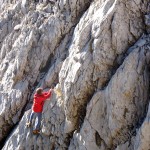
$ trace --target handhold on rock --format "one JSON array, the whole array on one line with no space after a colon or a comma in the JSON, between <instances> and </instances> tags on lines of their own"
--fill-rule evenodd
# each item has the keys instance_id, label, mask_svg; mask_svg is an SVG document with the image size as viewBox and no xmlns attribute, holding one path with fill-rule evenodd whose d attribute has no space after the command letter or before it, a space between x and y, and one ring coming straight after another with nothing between
<instances>
[{"instance_id":1,"label":"handhold on rock","mask_svg":"<svg viewBox=\"0 0 150 150\"><path fill-rule=\"evenodd\" d=\"M74 125L71 121L67 120L67 119L66 117L64 129L64 133L69 133L73 131L74 129Z\"/></svg>"},{"instance_id":2,"label":"handhold on rock","mask_svg":"<svg viewBox=\"0 0 150 150\"><path fill-rule=\"evenodd\" d=\"M19 24L15 26L14 29L16 31L20 30L22 26L23 25Z\"/></svg>"},{"instance_id":3,"label":"handhold on rock","mask_svg":"<svg viewBox=\"0 0 150 150\"><path fill-rule=\"evenodd\" d=\"M54 91L57 95L58 96L60 97L62 94L60 89L54 89Z\"/></svg>"}]
</instances>

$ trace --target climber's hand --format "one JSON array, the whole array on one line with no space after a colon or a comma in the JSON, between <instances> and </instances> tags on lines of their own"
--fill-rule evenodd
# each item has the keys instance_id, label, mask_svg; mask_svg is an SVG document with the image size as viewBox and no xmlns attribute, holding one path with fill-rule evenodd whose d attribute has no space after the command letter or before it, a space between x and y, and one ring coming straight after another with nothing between
<instances>
[{"instance_id":1,"label":"climber's hand","mask_svg":"<svg viewBox=\"0 0 150 150\"><path fill-rule=\"evenodd\" d=\"M52 84L51 87L51 89L54 89L55 85L56 84Z\"/></svg>"}]
</instances>

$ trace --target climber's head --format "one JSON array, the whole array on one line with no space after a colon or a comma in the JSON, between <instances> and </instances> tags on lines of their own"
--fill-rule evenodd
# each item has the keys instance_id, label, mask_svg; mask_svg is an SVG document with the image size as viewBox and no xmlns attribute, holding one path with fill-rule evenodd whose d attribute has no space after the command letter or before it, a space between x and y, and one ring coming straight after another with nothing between
<instances>
[{"instance_id":1,"label":"climber's head","mask_svg":"<svg viewBox=\"0 0 150 150\"><path fill-rule=\"evenodd\" d=\"M41 95L43 91L43 89L41 88L37 88L36 90L36 94Z\"/></svg>"}]
</instances>

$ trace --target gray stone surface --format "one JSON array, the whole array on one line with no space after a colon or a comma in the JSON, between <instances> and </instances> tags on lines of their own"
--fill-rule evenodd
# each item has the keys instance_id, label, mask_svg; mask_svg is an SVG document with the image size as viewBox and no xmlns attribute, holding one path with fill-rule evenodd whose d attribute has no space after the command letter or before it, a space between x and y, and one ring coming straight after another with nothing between
<instances>
[{"instance_id":1,"label":"gray stone surface","mask_svg":"<svg viewBox=\"0 0 150 150\"><path fill-rule=\"evenodd\" d=\"M150 126L150 105L149 103L148 112L146 118L145 118L143 123L139 130L138 130L134 143L133 141L134 147L134 149L137 150L142 150L142 149L146 150L150 149L150 132L149 134Z\"/></svg>"},{"instance_id":2,"label":"gray stone surface","mask_svg":"<svg viewBox=\"0 0 150 150\"><path fill-rule=\"evenodd\" d=\"M78 128L79 124L79 114L77 114L87 103L94 94L95 90L103 89L115 71L117 67L121 64L123 60L126 55L127 48L137 40L142 34L144 29L142 24L144 23L140 18L142 12L142 8L138 7L134 2L130 1L107 1L103 2L99 1L95 1L91 5L87 11L82 17L78 25L76 26L71 45L69 49L69 55L67 59L63 62L62 68L59 75L64 97L66 110L65 111L66 116L65 131L66 133ZM132 12L134 6L134 15ZM74 109L74 112L71 110Z\"/></svg>"},{"instance_id":3,"label":"gray stone surface","mask_svg":"<svg viewBox=\"0 0 150 150\"><path fill-rule=\"evenodd\" d=\"M28 0L24 1L4 1L1 7L6 9L2 11L0 19L0 29L1 34L0 39L0 77L1 101L0 106L4 108L1 111L1 121L0 125L1 129L0 137L0 141L6 136L14 125L19 119L21 113L28 101L32 100L32 93L36 87L38 81L38 83L42 84L41 81L50 68L50 75L53 71L53 77L44 83L45 87L50 86L54 82L58 83L58 77L53 81L54 77L58 75L60 69L61 63L66 57L67 55L65 51L68 43L70 40L70 36L72 32L72 27L75 25L83 11L85 10L88 5L88 0L83 6L83 2L77 5L73 4L72 6L74 11L78 8L78 13L72 12L72 13L67 9L68 5L64 1L61 5L61 9L57 6L61 3L58 1L55 5L51 6L55 14L50 12L45 12L44 9L48 4ZM19 102L18 106L14 105L17 100ZM6 116L10 116L11 119L8 120ZM14 117L16 121L12 121L12 117ZM67 14L65 19L63 13ZM20 96L16 94L17 92L20 93ZM65 42L62 45L61 42ZM62 55L61 52L65 52Z\"/></svg>"},{"instance_id":4,"label":"gray stone surface","mask_svg":"<svg viewBox=\"0 0 150 150\"><path fill-rule=\"evenodd\" d=\"M2 149L5 150L57 150L109 150L150 150L150 133L148 132L150 127L149 118L150 109L149 107L149 79L150 53L149 16L150 6L147 0L81 0L17 0L4 0L0 2L0 105L0 142L7 137ZM52 99L45 102L41 130L40 134L36 136L32 134L33 126L29 129L24 126L27 121L30 114L35 88L42 86L45 90L50 88L54 84L55 86Z\"/></svg>"},{"instance_id":5,"label":"gray stone surface","mask_svg":"<svg viewBox=\"0 0 150 150\"><path fill-rule=\"evenodd\" d=\"M65 117L63 102L62 96L56 93L61 89L59 89L59 85L57 85L54 90L52 94L52 97L45 102L45 106L43 112L43 117L41 127L41 131L39 135L34 135L33 136L32 131L34 128L34 120L31 128L27 128L25 125L28 119L31 112L30 110L25 112L25 113L19 124L14 130L14 131L10 136L9 140L8 140L3 148L4 149L10 150L15 149L19 150L30 149L34 148L35 149L48 150L53 148L62 150L67 149L68 145L69 134L64 134L63 129Z\"/></svg>"},{"instance_id":6,"label":"gray stone surface","mask_svg":"<svg viewBox=\"0 0 150 150\"><path fill-rule=\"evenodd\" d=\"M149 37L143 37L143 41L145 39L145 46L135 48L126 58L121 66L117 70L104 90L100 90L96 92L87 107L86 117L85 117L83 125L79 133L74 133L74 143L79 143L73 145L76 145L76 149L106 149L110 148L111 149L115 149L119 145L123 144L129 140L129 142L134 134L135 134L137 125L141 123L141 119L145 117L146 110L146 106L148 106L149 102L149 68L148 70L150 60ZM141 144L139 149L149 149L149 137L150 135L147 131L147 134L143 134L143 136L141 140ZM148 120L149 116L148 114L147 118L143 124L144 128L139 130L148 131L149 125ZM126 148L128 144L120 146L121 150ZM90 132L92 140L89 138L89 130ZM141 138L141 134L136 138ZM134 147L135 150L139 148ZM137 144L140 142L134 142ZM93 141L94 137L96 139ZM72 147L72 145L69 146Z\"/></svg>"}]
</instances>

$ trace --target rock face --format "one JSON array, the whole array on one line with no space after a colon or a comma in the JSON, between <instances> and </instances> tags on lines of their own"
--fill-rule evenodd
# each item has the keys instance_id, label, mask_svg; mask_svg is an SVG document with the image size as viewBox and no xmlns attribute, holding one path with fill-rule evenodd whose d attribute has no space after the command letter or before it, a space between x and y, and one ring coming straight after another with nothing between
<instances>
[{"instance_id":1,"label":"rock face","mask_svg":"<svg viewBox=\"0 0 150 150\"><path fill-rule=\"evenodd\" d=\"M136 127L142 123L145 112L145 109L149 101L149 95L148 97L149 89L149 76L148 78L149 70L147 64L149 62L150 58L149 59L150 52L148 48L149 46L149 37L144 37L145 41L143 42L146 44L141 47L138 46L139 42L133 46L132 52L127 56L122 65L118 68L116 72L113 76L104 90L100 90L95 93L87 107L86 117L85 117L83 125L80 132L74 133L74 138L71 144L71 148L69 149L73 149L72 145L77 142L81 144L75 149L85 149L85 148L92 149L115 149L118 145L123 143L131 138L135 131ZM146 134L142 141L145 138L145 144L144 146L149 145L149 135ZM88 137L89 133L90 130L90 135L96 139L94 141ZM148 130L148 126L145 127L145 121L143 125L143 128L147 128ZM147 90L142 90L146 87ZM146 150L150 147L148 146L147 146ZM80 143L86 143L84 145ZM82 139L80 142L80 137ZM144 149L144 148L139 149Z\"/></svg>"},{"instance_id":2,"label":"rock face","mask_svg":"<svg viewBox=\"0 0 150 150\"><path fill-rule=\"evenodd\" d=\"M150 75L150 5L148 0L99 0L77 0L38 0L30 1L31 0L8 1L4 0L0 2L0 11L1 15L0 20L0 86L0 140L3 150L55 150L53 149L62 150L109 150L150 150L150 98L149 100ZM51 99L45 102L41 127L41 133L38 135L33 135L32 130L35 127L28 128L24 125L28 120L30 114L34 91L37 87L42 86L45 90L51 87L54 83L55 87Z\"/></svg>"}]
</instances>

